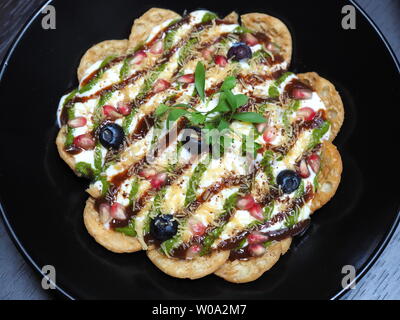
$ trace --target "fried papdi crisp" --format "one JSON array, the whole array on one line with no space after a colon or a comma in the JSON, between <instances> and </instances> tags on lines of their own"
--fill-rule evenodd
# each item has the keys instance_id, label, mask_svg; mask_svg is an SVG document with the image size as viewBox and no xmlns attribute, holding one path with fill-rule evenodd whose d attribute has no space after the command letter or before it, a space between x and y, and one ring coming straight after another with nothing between
<instances>
[{"instance_id":1,"label":"fried papdi crisp","mask_svg":"<svg viewBox=\"0 0 400 320\"><path fill-rule=\"evenodd\" d=\"M234 11L232 12L223 18L223 21L230 22L228 23L238 24L239 17L237 13Z\"/></svg>"},{"instance_id":2,"label":"fried papdi crisp","mask_svg":"<svg viewBox=\"0 0 400 320\"><path fill-rule=\"evenodd\" d=\"M183 260L170 258L159 252L158 250L154 249L147 251L147 255L152 262L162 271L167 274L174 277L179 278L197 279L213 273L225 263L229 256L229 251L214 251L209 255L200 257L199 256L191 260Z\"/></svg>"},{"instance_id":3,"label":"fried papdi crisp","mask_svg":"<svg viewBox=\"0 0 400 320\"><path fill-rule=\"evenodd\" d=\"M292 53L292 39L291 34L286 25L280 20L274 17L270 16L266 14L258 13L250 13L241 16L241 21L243 26L253 31L257 32L261 32L269 36L272 42L280 48L280 52L283 57L288 64L290 64Z\"/></svg>"},{"instance_id":4,"label":"fried papdi crisp","mask_svg":"<svg viewBox=\"0 0 400 320\"><path fill-rule=\"evenodd\" d=\"M168 20L173 20L181 18L181 16L175 12L170 10L158 8L151 8L145 13L140 17L134 21L129 38L129 42L128 49L129 52L133 51L139 46L147 39L151 32L155 27L159 26Z\"/></svg>"},{"instance_id":5,"label":"fried papdi crisp","mask_svg":"<svg viewBox=\"0 0 400 320\"><path fill-rule=\"evenodd\" d=\"M128 236L124 234L110 229L106 229L100 220L99 214L96 210L94 206L94 202L95 202L93 198L89 198L86 203L86 206L84 210L84 223L90 235L101 245L107 249L113 252L118 253L126 253L135 252L141 250L142 248L137 238Z\"/></svg>"},{"instance_id":6,"label":"fried papdi crisp","mask_svg":"<svg viewBox=\"0 0 400 320\"><path fill-rule=\"evenodd\" d=\"M78 68L77 74L78 76L78 80L81 81L89 67L99 60L104 60L106 57L114 55L118 56L126 53L128 46L128 40L108 40L99 43L93 46L85 53L81 59L80 64Z\"/></svg>"},{"instance_id":7,"label":"fried papdi crisp","mask_svg":"<svg viewBox=\"0 0 400 320\"><path fill-rule=\"evenodd\" d=\"M335 146L330 142L327 141L323 143L321 157L321 166L320 171L318 175L318 187L311 206L311 211L313 212L317 210L327 203L335 194L340 183L341 179L342 170L343 170L341 157L339 152Z\"/></svg>"},{"instance_id":8,"label":"fried papdi crisp","mask_svg":"<svg viewBox=\"0 0 400 320\"><path fill-rule=\"evenodd\" d=\"M321 77L315 72L310 72L308 73L298 74L299 79L314 89L318 94L324 103L326 107L326 113L328 121L331 123L331 132L330 141L333 141L339 132L344 120L344 108L342 100L334 85L329 81Z\"/></svg>"},{"instance_id":9,"label":"fried papdi crisp","mask_svg":"<svg viewBox=\"0 0 400 320\"><path fill-rule=\"evenodd\" d=\"M240 260L228 261L220 268L215 273L216 275L232 283L244 283L254 281L260 277L274 265L279 260L280 256L287 252L291 243L291 238L286 238L288 239L273 243L268 247L266 253L259 257L254 257L247 260Z\"/></svg>"}]
</instances>

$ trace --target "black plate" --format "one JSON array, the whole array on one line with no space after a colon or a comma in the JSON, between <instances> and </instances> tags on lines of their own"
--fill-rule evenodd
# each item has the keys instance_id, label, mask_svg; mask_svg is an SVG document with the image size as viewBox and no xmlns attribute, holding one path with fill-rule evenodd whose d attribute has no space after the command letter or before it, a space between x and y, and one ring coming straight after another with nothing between
<instances>
[{"instance_id":1,"label":"black plate","mask_svg":"<svg viewBox=\"0 0 400 320\"><path fill-rule=\"evenodd\" d=\"M392 153L398 133L398 104L400 100L400 78L397 65L389 48L378 31L361 11L357 11L357 30L344 30L341 26L341 9L346 1L247 1L233 7L230 1L187 1L183 6L177 1L169 1L169 8L181 13L186 9L209 8L222 16L233 10L240 12L264 12L280 18L287 24L293 34L294 56L291 70L297 72L316 71L334 83L341 94L345 104L346 118L342 131L335 142L343 155L344 169L341 185L334 199L314 216L312 226L304 236L295 240L291 250L267 273L259 280L248 284L234 285L212 275L196 281L180 280L165 275L148 260L143 252L132 254L114 254L104 249L89 236L83 225L82 214L87 195L84 191L87 182L74 176L57 154L54 141L58 130L56 123L56 109L60 97L67 89L77 85L76 68L81 56L89 46L106 39L120 39L128 36L133 20L151 7L166 5L161 1L148 2L127 0L52 1L57 13L57 30L43 30L41 26L41 14L37 13L19 36L2 66L0 90L1 103L0 150L1 183L0 188L3 217L18 247L37 270L46 265L55 265L58 289L68 296L78 298L184 299L189 298L261 299L270 298L333 298L343 293L341 269L345 265L355 265L359 277L367 270L385 246L397 222L399 202L399 187L392 181L400 181L397 162Z\"/></svg>"}]
</instances>

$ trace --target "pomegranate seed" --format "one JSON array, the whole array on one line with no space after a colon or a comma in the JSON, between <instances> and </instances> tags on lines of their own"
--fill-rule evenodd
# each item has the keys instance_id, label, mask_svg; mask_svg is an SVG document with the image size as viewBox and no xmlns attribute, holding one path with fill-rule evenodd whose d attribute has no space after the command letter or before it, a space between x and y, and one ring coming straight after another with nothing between
<instances>
[{"instance_id":1,"label":"pomegranate seed","mask_svg":"<svg viewBox=\"0 0 400 320\"><path fill-rule=\"evenodd\" d=\"M249 46L253 46L257 44L258 44L258 40L255 36L250 33L244 33L243 35L242 33L241 40L244 42Z\"/></svg>"},{"instance_id":2,"label":"pomegranate seed","mask_svg":"<svg viewBox=\"0 0 400 320\"><path fill-rule=\"evenodd\" d=\"M114 219L121 220L125 220L126 218L125 208L119 203L114 203L111 207L110 211L111 215Z\"/></svg>"},{"instance_id":3,"label":"pomegranate seed","mask_svg":"<svg viewBox=\"0 0 400 320\"><path fill-rule=\"evenodd\" d=\"M253 206L253 207L249 209L249 213L255 218L259 220L264 220L263 211L261 206L257 203Z\"/></svg>"},{"instance_id":4,"label":"pomegranate seed","mask_svg":"<svg viewBox=\"0 0 400 320\"><path fill-rule=\"evenodd\" d=\"M151 168L146 168L144 169L139 172L139 176L140 176L146 179L149 179L153 177L157 174L157 171L155 169Z\"/></svg>"},{"instance_id":5,"label":"pomegranate seed","mask_svg":"<svg viewBox=\"0 0 400 320\"><path fill-rule=\"evenodd\" d=\"M186 258L188 259L192 259L199 254L199 253L201 249L202 248L198 245L194 245L189 248L188 249L186 253Z\"/></svg>"},{"instance_id":6,"label":"pomegranate seed","mask_svg":"<svg viewBox=\"0 0 400 320\"><path fill-rule=\"evenodd\" d=\"M109 222L111 218L110 211L111 206L107 203L101 203L99 207L99 216L100 220L103 224Z\"/></svg>"},{"instance_id":7,"label":"pomegranate seed","mask_svg":"<svg viewBox=\"0 0 400 320\"><path fill-rule=\"evenodd\" d=\"M273 53L274 54L279 54L280 52L280 47L275 44L271 42L269 42L267 46L266 47L266 48L268 51Z\"/></svg>"},{"instance_id":8,"label":"pomegranate seed","mask_svg":"<svg viewBox=\"0 0 400 320\"><path fill-rule=\"evenodd\" d=\"M297 112L297 117L305 120L306 121L310 121L314 119L316 114L316 113L313 109L308 107L306 107L299 109Z\"/></svg>"},{"instance_id":9,"label":"pomegranate seed","mask_svg":"<svg viewBox=\"0 0 400 320\"><path fill-rule=\"evenodd\" d=\"M160 173L152 177L150 181L152 188L156 189L160 189L163 185L164 186L167 180L167 176L168 177L166 173Z\"/></svg>"},{"instance_id":10,"label":"pomegranate seed","mask_svg":"<svg viewBox=\"0 0 400 320\"><path fill-rule=\"evenodd\" d=\"M309 169L308 169L306 160L304 158L300 163L297 172L302 178L308 178L310 175Z\"/></svg>"},{"instance_id":11,"label":"pomegranate seed","mask_svg":"<svg viewBox=\"0 0 400 320\"><path fill-rule=\"evenodd\" d=\"M256 125L256 130L257 128L258 133L263 133L267 127L268 125L265 121L264 123L260 123Z\"/></svg>"},{"instance_id":12,"label":"pomegranate seed","mask_svg":"<svg viewBox=\"0 0 400 320\"><path fill-rule=\"evenodd\" d=\"M247 240L249 244L254 244L263 243L267 241L268 241L269 238L265 235L262 234L258 232L252 232L247 236Z\"/></svg>"},{"instance_id":13,"label":"pomegranate seed","mask_svg":"<svg viewBox=\"0 0 400 320\"><path fill-rule=\"evenodd\" d=\"M185 83L193 83L195 80L194 74L188 74L184 75L178 78L178 82Z\"/></svg>"},{"instance_id":14,"label":"pomegranate seed","mask_svg":"<svg viewBox=\"0 0 400 320\"><path fill-rule=\"evenodd\" d=\"M117 109L110 105L107 105L103 106L103 113L106 118L110 120L114 120L120 118L121 118L122 115L119 113Z\"/></svg>"},{"instance_id":15,"label":"pomegranate seed","mask_svg":"<svg viewBox=\"0 0 400 320\"><path fill-rule=\"evenodd\" d=\"M87 123L87 119L84 117L77 117L68 121L68 126L72 128L76 128L85 126Z\"/></svg>"},{"instance_id":16,"label":"pomegranate seed","mask_svg":"<svg viewBox=\"0 0 400 320\"><path fill-rule=\"evenodd\" d=\"M271 126L266 129L265 130L263 134L263 138L266 143L270 143L276 138L277 134L277 129L275 127Z\"/></svg>"},{"instance_id":17,"label":"pomegranate seed","mask_svg":"<svg viewBox=\"0 0 400 320\"><path fill-rule=\"evenodd\" d=\"M261 256L266 252L266 248L261 244L250 244L248 248L249 251L252 256L257 256L255 257Z\"/></svg>"},{"instance_id":18,"label":"pomegranate seed","mask_svg":"<svg viewBox=\"0 0 400 320\"><path fill-rule=\"evenodd\" d=\"M163 43L160 39L159 41L155 42L150 49L150 52L153 54L161 54L163 51Z\"/></svg>"},{"instance_id":19,"label":"pomegranate seed","mask_svg":"<svg viewBox=\"0 0 400 320\"><path fill-rule=\"evenodd\" d=\"M126 102L119 102L117 106L117 109L119 113L125 116L129 115L131 112L132 108L130 104Z\"/></svg>"},{"instance_id":20,"label":"pomegranate seed","mask_svg":"<svg viewBox=\"0 0 400 320\"><path fill-rule=\"evenodd\" d=\"M147 55L143 50L139 50L141 51L136 52L134 56L133 55L132 63L137 64L137 65L142 63L143 61L147 56Z\"/></svg>"},{"instance_id":21,"label":"pomegranate seed","mask_svg":"<svg viewBox=\"0 0 400 320\"><path fill-rule=\"evenodd\" d=\"M214 53L214 49L210 48L206 48L201 51L202 56L205 60L209 60L208 61L212 59L212 54Z\"/></svg>"},{"instance_id":22,"label":"pomegranate seed","mask_svg":"<svg viewBox=\"0 0 400 320\"><path fill-rule=\"evenodd\" d=\"M252 195L249 194L239 199L236 205L238 209L243 210L248 210L252 208L255 204L255 201Z\"/></svg>"},{"instance_id":23,"label":"pomegranate seed","mask_svg":"<svg viewBox=\"0 0 400 320\"><path fill-rule=\"evenodd\" d=\"M204 224L198 221L191 221L189 222L190 228L192 232L195 236L201 236L205 233L206 227Z\"/></svg>"},{"instance_id":24,"label":"pomegranate seed","mask_svg":"<svg viewBox=\"0 0 400 320\"><path fill-rule=\"evenodd\" d=\"M169 88L170 87L170 83L167 81L163 79L158 79L155 83L153 87L153 91L154 93L158 93L163 91Z\"/></svg>"},{"instance_id":25,"label":"pomegranate seed","mask_svg":"<svg viewBox=\"0 0 400 320\"><path fill-rule=\"evenodd\" d=\"M95 141L93 137L88 133L77 136L77 137L74 138L73 144L76 146L85 150L89 150L94 148L95 146Z\"/></svg>"},{"instance_id":26,"label":"pomegranate seed","mask_svg":"<svg viewBox=\"0 0 400 320\"><path fill-rule=\"evenodd\" d=\"M289 94L289 95L292 99L296 99L301 100L311 99L312 95L312 90L305 88L293 88Z\"/></svg>"},{"instance_id":27,"label":"pomegranate seed","mask_svg":"<svg viewBox=\"0 0 400 320\"><path fill-rule=\"evenodd\" d=\"M220 55L216 55L214 59L215 63L220 66L223 67L225 67L228 63L227 59L226 58L226 57Z\"/></svg>"},{"instance_id":28,"label":"pomegranate seed","mask_svg":"<svg viewBox=\"0 0 400 320\"><path fill-rule=\"evenodd\" d=\"M308 157L307 161L309 165L313 171L314 173L318 173L320 169L320 158L317 154L313 154Z\"/></svg>"}]
</instances>

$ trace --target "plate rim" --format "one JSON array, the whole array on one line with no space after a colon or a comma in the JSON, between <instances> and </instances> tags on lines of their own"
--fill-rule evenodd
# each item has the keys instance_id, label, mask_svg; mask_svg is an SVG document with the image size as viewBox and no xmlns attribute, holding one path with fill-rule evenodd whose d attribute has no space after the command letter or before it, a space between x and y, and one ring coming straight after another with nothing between
<instances>
[{"instance_id":1,"label":"plate rim","mask_svg":"<svg viewBox=\"0 0 400 320\"><path fill-rule=\"evenodd\" d=\"M398 208L397 213L391 226L377 246L372 254L368 257L366 262L361 266L358 273L352 282L347 287L342 289L328 300L337 300L350 290L351 285L360 281L368 272L376 262L386 248L393 236L400 222L400 208ZM52 0L48 0L43 2L37 7L16 34L5 54L0 64L0 85L8 65L8 63L16 47L28 29L44 8L54 1ZM0 210L1 216L8 234L18 251L30 267L40 276L45 277L41 269L26 250L18 238L9 220L1 202L1 196L0 198ZM347 2L354 6L364 17L373 28L386 47L387 50L390 54L399 74L400 74L400 63L395 54L389 42L376 24L361 6L354 0L347 0ZM55 287L55 289L65 297L71 300L80 299L69 293L59 285L48 279Z\"/></svg>"}]
</instances>

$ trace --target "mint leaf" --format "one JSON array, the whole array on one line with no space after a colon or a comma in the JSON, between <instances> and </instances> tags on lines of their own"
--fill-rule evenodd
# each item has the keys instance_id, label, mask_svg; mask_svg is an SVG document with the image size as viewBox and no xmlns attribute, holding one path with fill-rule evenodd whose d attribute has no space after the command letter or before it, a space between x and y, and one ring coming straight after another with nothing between
<instances>
[{"instance_id":1,"label":"mint leaf","mask_svg":"<svg viewBox=\"0 0 400 320\"><path fill-rule=\"evenodd\" d=\"M170 122L174 122L181 117L187 114L188 112L187 110L183 109L173 109L169 114L167 121L167 127L169 130L169 126Z\"/></svg>"},{"instance_id":2,"label":"mint leaf","mask_svg":"<svg viewBox=\"0 0 400 320\"><path fill-rule=\"evenodd\" d=\"M218 126L218 130L221 131L225 129L228 129L229 127L229 122L227 120L223 119L222 118Z\"/></svg>"},{"instance_id":3,"label":"mint leaf","mask_svg":"<svg viewBox=\"0 0 400 320\"><path fill-rule=\"evenodd\" d=\"M157 108L155 112L155 115L158 117L162 116L163 114L169 110L169 106L168 106L164 104L160 104Z\"/></svg>"},{"instance_id":4,"label":"mint leaf","mask_svg":"<svg viewBox=\"0 0 400 320\"><path fill-rule=\"evenodd\" d=\"M197 125L204 123L206 119L206 116L199 112L191 112L186 115L186 116L190 121L192 124Z\"/></svg>"},{"instance_id":5,"label":"mint leaf","mask_svg":"<svg viewBox=\"0 0 400 320\"><path fill-rule=\"evenodd\" d=\"M217 105L214 109L209 112L209 113L218 112L222 112L222 113L230 111L230 108L226 98L226 95L223 91L220 95L218 104Z\"/></svg>"},{"instance_id":6,"label":"mint leaf","mask_svg":"<svg viewBox=\"0 0 400 320\"><path fill-rule=\"evenodd\" d=\"M188 109L192 108L191 105L187 104L179 104L172 106L175 108L183 108Z\"/></svg>"},{"instance_id":7,"label":"mint leaf","mask_svg":"<svg viewBox=\"0 0 400 320\"><path fill-rule=\"evenodd\" d=\"M256 123L263 123L267 121L264 117L257 113L253 112L241 112L243 113L238 113L232 116L233 119L245 122Z\"/></svg>"},{"instance_id":8,"label":"mint leaf","mask_svg":"<svg viewBox=\"0 0 400 320\"><path fill-rule=\"evenodd\" d=\"M236 85L236 78L232 76L227 76L229 77L226 77L220 89L221 91L232 90Z\"/></svg>"},{"instance_id":9,"label":"mint leaf","mask_svg":"<svg viewBox=\"0 0 400 320\"><path fill-rule=\"evenodd\" d=\"M226 99L229 105L231 110L234 111L236 110L238 106L237 105L235 96L232 92L227 90L228 91L224 91Z\"/></svg>"},{"instance_id":10,"label":"mint leaf","mask_svg":"<svg viewBox=\"0 0 400 320\"><path fill-rule=\"evenodd\" d=\"M200 62L198 62L196 67L195 74L195 87L202 101L206 100L205 99L205 69L204 65Z\"/></svg>"},{"instance_id":11,"label":"mint leaf","mask_svg":"<svg viewBox=\"0 0 400 320\"><path fill-rule=\"evenodd\" d=\"M247 104L249 99L247 98L249 97L243 94L237 94L239 95L235 95L236 103L237 107L239 107L243 106Z\"/></svg>"}]
</instances>

